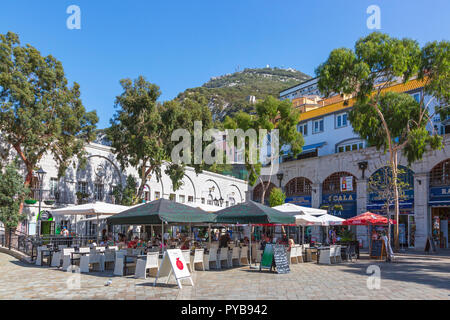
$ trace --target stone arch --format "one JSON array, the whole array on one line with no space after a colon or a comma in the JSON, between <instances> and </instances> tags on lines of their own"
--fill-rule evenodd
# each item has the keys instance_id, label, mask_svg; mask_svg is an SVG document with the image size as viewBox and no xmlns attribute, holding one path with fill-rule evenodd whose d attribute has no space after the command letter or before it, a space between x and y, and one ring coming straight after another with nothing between
<instances>
[{"instance_id":1,"label":"stone arch","mask_svg":"<svg viewBox=\"0 0 450 320\"><path fill-rule=\"evenodd\" d=\"M234 184L230 185L230 187L232 187L236 188L239 194L240 198L240 203L242 203L244 199L243 198L241 190Z\"/></svg>"},{"instance_id":2,"label":"stone arch","mask_svg":"<svg viewBox=\"0 0 450 320\"><path fill-rule=\"evenodd\" d=\"M356 192L356 177L352 174L348 172L344 171L340 171L342 172L336 172L330 175L323 181L322 186L322 194L328 194L337 192L341 192L340 189L340 179L341 177L352 176L353 178L353 191L350 192Z\"/></svg>"},{"instance_id":3,"label":"stone arch","mask_svg":"<svg viewBox=\"0 0 450 320\"><path fill-rule=\"evenodd\" d=\"M117 175L120 184L124 185L123 181L122 180L122 174L118 167L112 160L107 157L100 155L89 155L87 158L87 160L97 157L97 158L101 158L105 160L110 163L113 167Z\"/></svg>"},{"instance_id":4,"label":"stone arch","mask_svg":"<svg viewBox=\"0 0 450 320\"><path fill-rule=\"evenodd\" d=\"M286 196L295 196L300 195L298 196L307 195L311 195L312 191L312 181L307 178L303 177L296 177L292 179L285 185L285 190Z\"/></svg>"},{"instance_id":5,"label":"stone arch","mask_svg":"<svg viewBox=\"0 0 450 320\"><path fill-rule=\"evenodd\" d=\"M260 182L253 190L253 198L252 196L253 201L260 202L261 202L261 199L263 190L263 186ZM268 188L266 191L265 195L265 199L267 202L268 196L269 196L272 189L277 187L271 181ZM266 187L269 182L270 181L265 181L264 184Z\"/></svg>"},{"instance_id":6,"label":"stone arch","mask_svg":"<svg viewBox=\"0 0 450 320\"><path fill-rule=\"evenodd\" d=\"M185 172L184 176L191 182L192 187L194 191L194 196L193 194L194 199L197 199L197 190L196 190L194 182L192 181L191 177L189 177Z\"/></svg>"},{"instance_id":7,"label":"stone arch","mask_svg":"<svg viewBox=\"0 0 450 320\"><path fill-rule=\"evenodd\" d=\"M450 158L440 162L433 167L430 171L429 178L429 183L430 187L442 186L446 186L450 185Z\"/></svg>"},{"instance_id":8,"label":"stone arch","mask_svg":"<svg viewBox=\"0 0 450 320\"><path fill-rule=\"evenodd\" d=\"M213 182L216 186L219 192L219 196L223 198L222 196L222 192L219 186L219 185L215 180L211 179L208 179L204 182L209 182L209 181Z\"/></svg>"}]
</instances>

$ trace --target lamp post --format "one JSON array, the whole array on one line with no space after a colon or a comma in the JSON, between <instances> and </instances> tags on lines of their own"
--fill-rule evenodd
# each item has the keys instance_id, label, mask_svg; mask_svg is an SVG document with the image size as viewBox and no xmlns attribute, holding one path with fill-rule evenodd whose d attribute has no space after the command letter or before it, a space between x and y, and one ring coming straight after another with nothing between
<instances>
[{"instance_id":1,"label":"lamp post","mask_svg":"<svg viewBox=\"0 0 450 320\"><path fill-rule=\"evenodd\" d=\"M279 181L279 185L280 189L282 189L282 185L281 182L283 178L283 176L284 176L282 172L276 174L277 178Z\"/></svg>"},{"instance_id":2,"label":"lamp post","mask_svg":"<svg viewBox=\"0 0 450 320\"><path fill-rule=\"evenodd\" d=\"M219 200L220 206L221 207L222 207L224 200L222 197L222 195Z\"/></svg>"},{"instance_id":3,"label":"lamp post","mask_svg":"<svg viewBox=\"0 0 450 320\"><path fill-rule=\"evenodd\" d=\"M42 192L43 180L46 173L42 168L41 166L38 171L36 173L38 177L39 183L39 198L38 213L38 217L40 217L41 208L42 196ZM39 221L37 225L38 227L38 231L37 235L39 236L41 231L40 224L40 220L37 221Z\"/></svg>"}]
</instances>

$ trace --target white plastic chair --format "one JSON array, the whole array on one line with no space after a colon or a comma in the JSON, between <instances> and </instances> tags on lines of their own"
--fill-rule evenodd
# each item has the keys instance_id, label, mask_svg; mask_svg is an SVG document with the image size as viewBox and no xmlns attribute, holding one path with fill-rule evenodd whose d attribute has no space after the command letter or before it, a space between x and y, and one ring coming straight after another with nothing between
<instances>
[{"instance_id":1,"label":"white plastic chair","mask_svg":"<svg viewBox=\"0 0 450 320\"><path fill-rule=\"evenodd\" d=\"M237 246L235 246L232 250L232 251L230 259L229 265L233 266L235 265L235 261L237 261L237 265L240 266L241 266L240 259L240 253L241 249Z\"/></svg>"},{"instance_id":2,"label":"white plastic chair","mask_svg":"<svg viewBox=\"0 0 450 320\"><path fill-rule=\"evenodd\" d=\"M104 258L102 254L96 252L96 250L94 247L89 255L85 255L81 256L80 261L80 272L85 273L89 273L91 264L94 269L97 268L98 271L104 271Z\"/></svg>"},{"instance_id":3,"label":"white plastic chair","mask_svg":"<svg viewBox=\"0 0 450 320\"><path fill-rule=\"evenodd\" d=\"M289 261L290 265L292 263L297 264L298 262L297 255L297 251L298 251L297 247L294 246L290 248L289 257L288 261Z\"/></svg>"},{"instance_id":4,"label":"white plastic chair","mask_svg":"<svg viewBox=\"0 0 450 320\"><path fill-rule=\"evenodd\" d=\"M337 245L335 248L335 257L334 259L336 263L338 263L342 262L341 253L341 245Z\"/></svg>"},{"instance_id":5,"label":"white plastic chair","mask_svg":"<svg viewBox=\"0 0 450 320\"><path fill-rule=\"evenodd\" d=\"M159 252L148 252L146 256L146 258L139 258L136 263L135 274L135 278L141 278L146 279L147 277L147 270L154 270L154 269L158 270L159 266L158 260L159 258Z\"/></svg>"},{"instance_id":6,"label":"white plastic chair","mask_svg":"<svg viewBox=\"0 0 450 320\"><path fill-rule=\"evenodd\" d=\"M35 263L36 265L41 266L42 264L42 250L47 249L47 246L39 246L37 249L37 255Z\"/></svg>"},{"instance_id":7,"label":"white plastic chair","mask_svg":"<svg viewBox=\"0 0 450 320\"><path fill-rule=\"evenodd\" d=\"M331 263L336 263L335 257L336 251L336 247L332 245L331 247L330 245L330 259Z\"/></svg>"},{"instance_id":8,"label":"white plastic chair","mask_svg":"<svg viewBox=\"0 0 450 320\"><path fill-rule=\"evenodd\" d=\"M190 250L182 250L182 254L187 266L188 270L191 272L192 272L191 261Z\"/></svg>"},{"instance_id":9,"label":"white plastic chair","mask_svg":"<svg viewBox=\"0 0 450 320\"><path fill-rule=\"evenodd\" d=\"M123 276L124 261L124 257L126 253L126 251L118 250L120 251L116 251L115 256L115 261L114 270L113 274L119 276Z\"/></svg>"},{"instance_id":10,"label":"white plastic chair","mask_svg":"<svg viewBox=\"0 0 450 320\"><path fill-rule=\"evenodd\" d=\"M204 249L195 249L194 258L193 257L192 267L192 271L195 271L195 268L197 264L201 264L202 270L205 271L204 256Z\"/></svg>"},{"instance_id":11,"label":"white plastic chair","mask_svg":"<svg viewBox=\"0 0 450 320\"><path fill-rule=\"evenodd\" d=\"M241 248L240 257L240 261L241 265L244 264L248 265L249 264L250 264L248 256L248 246L244 246ZM243 260L245 260L245 263L243 263Z\"/></svg>"},{"instance_id":12,"label":"white plastic chair","mask_svg":"<svg viewBox=\"0 0 450 320\"><path fill-rule=\"evenodd\" d=\"M115 262L115 256L116 250L112 249L106 249L104 255L104 259L105 269L108 269L108 265Z\"/></svg>"},{"instance_id":13,"label":"white plastic chair","mask_svg":"<svg viewBox=\"0 0 450 320\"><path fill-rule=\"evenodd\" d=\"M219 259L219 263L222 268L222 261L225 261L226 263L226 267L230 267L229 262L228 255L228 251L229 251L227 247L220 249Z\"/></svg>"},{"instance_id":14,"label":"white plastic chair","mask_svg":"<svg viewBox=\"0 0 450 320\"><path fill-rule=\"evenodd\" d=\"M297 257L297 261L298 263L302 263L304 262L303 255L303 249L301 245L295 245L297 252L296 250Z\"/></svg>"},{"instance_id":15,"label":"white plastic chair","mask_svg":"<svg viewBox=\"0 0 450 320\"><path fill-rule=\"evenodd\" d=\"M65 248L63 249L62 250L62 257L61 257L63 261L62 269L65 271L69 271L68 270L71 266L71 253L76 251L75 250L74 248Z\"/></svg>"},{"instance_id":16,"label":"white plastic chair","mask_svg":"<svg viewBox=\"0 0 450 320\"><path fill-rule=\"evenodd\" d=\"M119 250L118 247L119 246L109 246L108 249L111 250L117 250L115 251Z\"/></svg>"},{"instance_id":17,"label":"white plastic chair","mask_svg":"<svg viewBox=\"0 0 450 320\"><path fill-rule=\"evenodd\" d=\"M331 264L330 253L331 249L322 249L320 250L319 259L319 264Z\"/></svg>"},{"instance_id":18,"label":"white plastic chair","mask_svg":"<svg viewBox=\"0 0 450 320\"><path fill-rule=\"evenodd\" d=\"M217 248L211 247L210 252L209 250L208 261L208 262L210 266L211 262L214 262L215 266L215 269L221 269L221 264L219 263L217 254L218 250Z\"/></svg>"}]
</instances>

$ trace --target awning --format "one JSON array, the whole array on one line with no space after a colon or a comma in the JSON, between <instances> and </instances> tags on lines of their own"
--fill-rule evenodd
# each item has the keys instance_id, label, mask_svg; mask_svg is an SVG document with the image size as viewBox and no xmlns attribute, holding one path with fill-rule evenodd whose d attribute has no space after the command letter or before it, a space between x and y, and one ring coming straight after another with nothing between
<instances>
[{"instance_id":1,"label":"awning","mask_svg":"<svg viewBox=\"0 0 450 320\"><path fill-rule=\"evenodd\" d=\"M435 200L433 201L429 201L428 203L430 207L449 207L450 205L450 200Z\"/></svg>"},{"instance_id":2,"label":"awning","mask_svg":"<svg viewBox=\"0 0 450 320\"><path fill-rule=\"evenodd\" d=\"M365 207L367 207L367 210L378 210L385 209L385 204L377 203L379 204L369 204ZM413 203L411 202L402 202L404 203L399 203L400 210L401 209L412 209L413 207ZM395 206L393 204L389 206L392 208ZM450 205L450 200L449 203Z\"/></svg>"},{"instance_id":3,"label":"awning","mask_svg":"<svg viewBox=\"0 0 450 320\"><path fill-rule=\"evenodd\" d=\"M302 150L304 150L301 152L307 152L312 151L316 149L320 148L326 144L326 142L322 142L318 143L309 145L303 146Z\"/></svg>"}]
</instances>

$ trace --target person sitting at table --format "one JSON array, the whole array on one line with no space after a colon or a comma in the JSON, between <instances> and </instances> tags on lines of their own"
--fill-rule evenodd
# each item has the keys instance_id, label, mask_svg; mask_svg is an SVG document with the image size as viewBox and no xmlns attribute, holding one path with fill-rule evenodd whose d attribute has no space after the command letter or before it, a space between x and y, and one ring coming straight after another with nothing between
<instances>
[{"instance_id":1,"label":"person sitting at table","mask_svg":"<svg viewBox=\"0 0 450 320\"><path fill-rule=\"evenodd\" d=\"M228 247L228 243L230 240L230 238L229 233L227 233L223 234L220 238L219 242L219 246L220 248L224 248Z\"/></svg>"},{"instance_id":2,"label":"person sitting at table","mask_svg":"<svg viewBox=\"0 0 450 320\"><path fill-rule=\"evenodd\" d=\"M138 237L136 235L134 239L135 240L132 240L128 242L128 246L126 247L130 248L135 249L137 245L138 241Z\"/></svg>"},{"instance_id":3,"label":"person sitting at table","mask_svg":"<svg viewBox=\"0 0 450 320\"><path fill-rule=\"evenodd\" d=\"M293 239L291 237L288 241L288 251L290 251L292 247L296 246L295 245L295 243Z\"/></svg>"},{"instance_id":4,"label":"person sitting at table","mask_svg":"<svg viewBox=\"0 0 450 320\"><path fill-rule=\"evenodd\" d=\"M187 238L183 243L181 247L181 250L188 250L190 248L189 241Z\"/></svg>"},{"instance_id":5,"label":"person sitting at table","mask_svg":"<svg viewBox=\"0 0 450 320\"><path fill-rule=\"evenodd\" d=\"M244 237L243 244L246 246L250 245L249 244L249 238L248 237Z\"/></svg>"}]
</instances>

